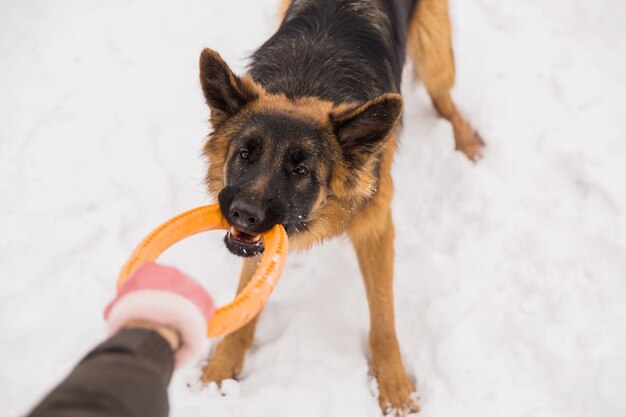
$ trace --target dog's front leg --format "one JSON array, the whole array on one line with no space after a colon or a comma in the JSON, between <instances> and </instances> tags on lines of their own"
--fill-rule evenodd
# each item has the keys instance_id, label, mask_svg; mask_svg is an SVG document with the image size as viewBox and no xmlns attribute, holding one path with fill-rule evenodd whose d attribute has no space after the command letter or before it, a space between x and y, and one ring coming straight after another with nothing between
<instances>
[{"instance_id":1,"label":"dog's front leg","mask_svg":"<svg viewBox=\"0 0 626 417\"><path fill-rule=\"evenodd\" d=\"M242 370L246 352L252 343L258 315L244 326L235 332L227 336L219 343L213 356L203 369L201 380L204 384L216 382L219 386L224 379L235 378ZM260 256L255 257L244 259L237 292L240 292L250 280L259 264Z\"/></svg>"},{"instance_id":2,"label":"dog's front leg","mask_svg":"<svg viewBox=\"0 0 626 417\"><path fill-rule=\"evenodd\" d=\"M351 234L351 238L356 251L366 290L370 312L370 330L369 341L371 352L371 371L378 381L379 401L383 413L393 412L397 416L419 411L419 407L415 403L412 398L415 388L407 376L402 361L395 331L393 285L394 241L394 231L391 213L388 212L386 224L381 231L357 235Z\"/></svg>"}]
</instances>

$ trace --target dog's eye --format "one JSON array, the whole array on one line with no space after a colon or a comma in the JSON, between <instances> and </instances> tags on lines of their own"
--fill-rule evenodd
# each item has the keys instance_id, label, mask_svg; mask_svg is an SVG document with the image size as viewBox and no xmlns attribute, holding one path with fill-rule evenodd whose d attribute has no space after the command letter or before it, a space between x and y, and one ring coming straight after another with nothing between
<instances>
[{"instance_id":1,"label":"dog's eye","mask_svg":"<svg viewBox=\"0 0 626 417\"><path fill-rule=\"evenodd\" d=\"M239 155L242 159L247 160L249 159L250 154L248 150L244 149L242 149L239 153Z\"/></svg>"},{"instance_id":2,"label":"dog's eye","mask_svg":"<svg viewBox=\"0 0 626 417\"><path fill-rule=\"evenodd\" d=\"M308 168L303 165L299 165L295 167L293 172L298 175L304 176L305 175L309 173L309 172Z\"/></svg>"}]
</instances>

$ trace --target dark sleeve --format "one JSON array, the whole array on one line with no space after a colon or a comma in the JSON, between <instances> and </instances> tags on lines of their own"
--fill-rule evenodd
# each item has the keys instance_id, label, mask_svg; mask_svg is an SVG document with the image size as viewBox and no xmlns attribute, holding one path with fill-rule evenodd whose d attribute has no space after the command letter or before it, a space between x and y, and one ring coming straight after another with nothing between
<instances>
[{"instance_id":1,"label":"dark sleeve","mask_svg":"<svg viewBox=\"0 0 626 417\"><path fill-rule=\"evenodd\" d=\"M174 367L174 355L168 342L156 332L148 329L135 328L122 330L94 349L81 361L65 380L60 383L27 417L167 417L169 410L167 389Z\"/></svg>"}]
</instances>

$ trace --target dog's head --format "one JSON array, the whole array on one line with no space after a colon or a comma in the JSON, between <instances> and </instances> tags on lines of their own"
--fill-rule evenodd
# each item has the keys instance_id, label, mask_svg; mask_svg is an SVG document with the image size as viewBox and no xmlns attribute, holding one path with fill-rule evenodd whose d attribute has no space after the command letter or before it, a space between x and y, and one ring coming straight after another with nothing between
<instances>
[{"instance_id":1,"label":"dog's head","mask_svg":"<svg viewBox=\"0 0 626 417\"><path fill-rule=\"evenodd\" d=\"M264 250L258 236L278 223L283 225L296 247L306 247L317 241L341 231L340 222L345 221L355 209L375 193L382 151L401 114L403 102L398 94L387 94L364 103L338 105L310 97L291 100L283 95L269 94L248 76L237 77L215 51L204 49L200 58L200 79L203 92L211 113L212 131L203 150L210 163L206 179L210 191L218 200L223 215L232 227L225 239L228 250L240 256L254 256Z\"/></svg>"}]
</instances>

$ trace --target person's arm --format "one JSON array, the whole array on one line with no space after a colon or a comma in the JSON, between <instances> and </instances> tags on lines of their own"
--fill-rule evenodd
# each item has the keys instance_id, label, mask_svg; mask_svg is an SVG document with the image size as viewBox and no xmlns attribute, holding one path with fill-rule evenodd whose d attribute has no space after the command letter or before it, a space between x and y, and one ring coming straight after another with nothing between
<instances>
[{"instance_id":1,"label":"person's arm","mask_svg":"<svg viewBox=\"0 0 626 417\"><path fill-rule=\"evenodd\" d=\"M90 352L76 367L64 381L59 384L27 417L136 417L140 416L153 417L167 417L169 410L167 387L174 368L174 348L161 333L146 326L123 329ZM175 346L179 343L175 335Z\"/></svg>"},{"instance_id":2,"label":"person's arm","mask_svg":"<svg viewBox=\"0 0 626 417\"><path fill-rule=\"evenodd\" d=\"M111 337L91 351L74 369L27 417L167 417L169 410L167 389L173 370L196 356L200 350L205 335L206 323L215 311L212 299L199 284L176 269L150 263L138 269L126 282L105 311Z\"/></svg>"}]
</instances>

